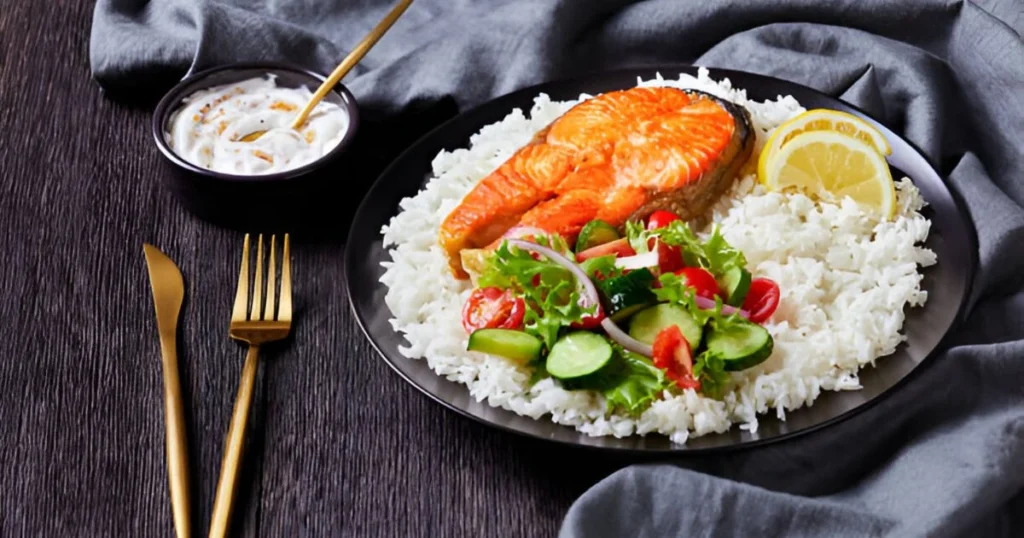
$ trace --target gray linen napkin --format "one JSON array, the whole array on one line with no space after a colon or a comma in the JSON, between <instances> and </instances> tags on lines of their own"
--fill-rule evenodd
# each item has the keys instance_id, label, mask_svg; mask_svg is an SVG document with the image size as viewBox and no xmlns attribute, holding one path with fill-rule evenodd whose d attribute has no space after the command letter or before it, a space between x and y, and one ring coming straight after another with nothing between
<instances>
[{"instance_id":1,"label":"gray linen napkin","mask_svg":"<svg viewBox=\"0 0 1024 538\"><path fill-rule=\"evenodd\" d=\"M913 381L872 409L827 430L778 445L725 456L622 469L590 489L572 506L562 526L562 537L665 536L1024 536L1024 252L1024 79L1024 8L1019 0L965 1L918 0L742 1L418 0L347 81L363 107L388 115L416 101L451 97L464 107L533 83L577 73L636 63L683 61L768 74L809 85L861 106L922 148L967 203L978 232L980 269L974 284L969 318L948 349L921 368ZM324 1L98 0L90 45L93 75L107 91L141 88L152 73L181 74L227 61L281 59L326 71L389 9L391 1L335 2Z\"/></svg>"}]
</instances>

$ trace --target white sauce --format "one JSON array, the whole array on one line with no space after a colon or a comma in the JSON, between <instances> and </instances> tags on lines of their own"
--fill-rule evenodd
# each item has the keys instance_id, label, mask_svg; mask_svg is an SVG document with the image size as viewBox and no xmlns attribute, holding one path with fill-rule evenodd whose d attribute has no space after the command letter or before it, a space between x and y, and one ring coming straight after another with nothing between
<instances>
[{"instance_id":1,"label":"white sauce","mask_svg":"<svg viewBox=\"0 0 1024 538\"><path fill-rule=\"evenodd\" d=\"M345 135L349 126L349 119L346 109L322 99L297 132L290 125L313 94L307 87L287 88L277 86L274 75L263 78L253 78L241 82L214 87L196 92L184 99L182 107L172 115L165 139L175 153L188 162L213 171L237 175L261 175L295 169L318 159L336 147ZM241 142L242 136L264 129L266 134L251 142Z\"/></svg>"}]
</instances>

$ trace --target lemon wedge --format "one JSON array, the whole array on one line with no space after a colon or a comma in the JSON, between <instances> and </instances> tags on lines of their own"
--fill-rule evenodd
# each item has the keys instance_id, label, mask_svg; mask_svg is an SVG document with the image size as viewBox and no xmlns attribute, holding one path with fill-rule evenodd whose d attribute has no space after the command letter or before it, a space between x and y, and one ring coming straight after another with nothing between
<instances>
[{"instance_id":1,"label":"lemon wedge","mask_svg":"<svg viewBox=\"0 0 1024 538\"><path fill-rule=\"evenodd\" d=\"M848 196L857 202L872 209L885 218L892 218L896 208L896 197L894 183L886 161L876 148L859 138L831 131L808 131L792 136L769 160L761 180L769 190L796 189L812 197L829 200L838 200Z\"/></svg>"},{"instance_id":2,"label":"lemon wedge","mask_svg":"<svg viewBox=\"0 0 1024 538\"><path fill-rule=\"evenodd\" d=\"M763 182L771 158L788 142L801 133L812 131L830 131L852 136L871 145L884 156L890 155L892 150L884 135L868 122L855 115L840 111L828 109L811 109L787 121L773 131L760 155L758 162L758 177Z\"/></svg>"}]
</instances>

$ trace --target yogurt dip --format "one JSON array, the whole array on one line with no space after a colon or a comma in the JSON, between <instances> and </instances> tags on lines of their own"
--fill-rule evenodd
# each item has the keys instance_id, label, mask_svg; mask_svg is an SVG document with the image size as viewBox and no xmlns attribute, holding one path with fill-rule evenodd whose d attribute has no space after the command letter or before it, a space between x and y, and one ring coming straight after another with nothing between
<instances>
[{"instance_id":1,"label":"yogurt dip","mask_svg":"<svg viewBox=\"0 0 1024 538\"><path fill-rule=\"evenodd\" d=\"M289 88L277 86L274 74L235 83L212 87L193 93L183 100L182 106L172 114L165 139L174 152L188 162L213 171L236 175L263 175L294 169L319 159L339 144L349 128L348 112L339 105L321 100L298 131L289 126L313 94L307 87ZM240 139L250 133L264 130L265 134L250 143Z\"/></svg>"}]
</instances>

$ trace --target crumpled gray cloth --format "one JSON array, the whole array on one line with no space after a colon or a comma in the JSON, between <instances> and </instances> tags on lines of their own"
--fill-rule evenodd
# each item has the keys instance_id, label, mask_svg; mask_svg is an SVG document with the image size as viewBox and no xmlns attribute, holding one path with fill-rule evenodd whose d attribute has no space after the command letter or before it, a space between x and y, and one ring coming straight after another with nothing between
<instances>
[{"instance_id":1,"label":"crumpled gray cloth","mask_svg":"<svg viewBox=\"0 0 1024 538\"><path fill-rule=\"evenodd\" d=\"M969 317L947 350L924 365L912 381L868 411L829 429L784 443L722 456L691 458L672 464L643 465L622 469L587 491L569 510L560 533L563 537L672 536L776 536L845 537L1024 536L1024 237L1024 9L1020 0L974 2L946 0L621 1L607 0L418 0L346 81L363 107L388 115L415 101L451 98L464 107L536 82L617 66L676 61L764 73L812 86L862 107L922 148L967 203L979 237L980 269L974 283ZM335 2L329 1L98 0L92 34L91 59L94 78L110 92L141 87L146 74L171 73L175 79L187 72L229 61L283 59L327 72L390 8L390 1Z\"/></svg>"}]
</instances>

